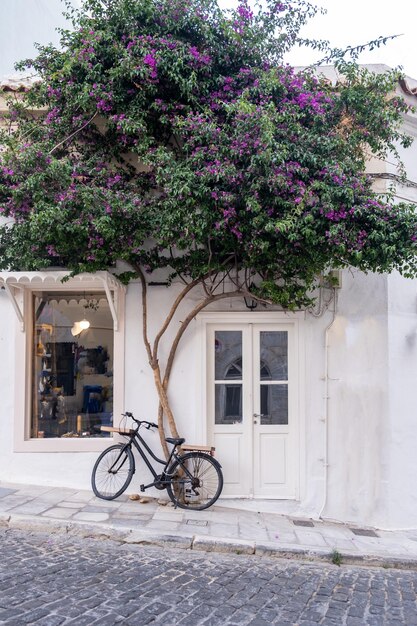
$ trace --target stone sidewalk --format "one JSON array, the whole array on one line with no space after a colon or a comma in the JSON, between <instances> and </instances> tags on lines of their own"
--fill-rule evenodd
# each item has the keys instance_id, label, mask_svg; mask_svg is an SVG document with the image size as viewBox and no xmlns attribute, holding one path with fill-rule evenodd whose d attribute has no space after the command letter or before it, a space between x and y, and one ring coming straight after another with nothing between
<instances>
[{"instance_id":1,"label":"stone sidewalk","mask_svg":"<svg viewBox=\"0 0 417 626\"><path fill-rule=\"evenodd\" d=\"M403 567L417 569L417 530L391 532L305 519L301 519L270 513L244 510L239 508L239 501L219 501L212 507L204 511L186 511L174 508L168 500L143 497L135 501L124 495L114 501L106 501L96 498L91 491L3 483L0 486L0 527L54 533L63 533L87 537L110 538L121 542L208 551L263 555L327 561L326 562L374 565L385 567Z\"/></svg>"}]
</instances>

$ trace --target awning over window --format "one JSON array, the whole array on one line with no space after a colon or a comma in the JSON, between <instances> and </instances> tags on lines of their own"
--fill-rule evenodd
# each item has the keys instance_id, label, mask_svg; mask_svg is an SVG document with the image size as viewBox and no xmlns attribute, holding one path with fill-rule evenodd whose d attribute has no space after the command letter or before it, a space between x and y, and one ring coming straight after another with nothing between
<instances>
[{"instance_id":1,"label":"awning over window","mask_svg":"<svg viewBox=\"0 0 417 626\"><path fill-rule=\"evenodd\" d=\"M99 290L104 290L108 301L114 324L114 330L118 330L118 294L125 291L125 286L112 274L106 271L102 271L94 273L83 273L72 277L68 271L59 270L38 272L0 272L0 287L6 290L21 325L21 329L24 330L24 299L16 297L19 291L40 289L45 290L49 289L61 292L77 291L81 292Z\"/></svg>"}]
</instances>

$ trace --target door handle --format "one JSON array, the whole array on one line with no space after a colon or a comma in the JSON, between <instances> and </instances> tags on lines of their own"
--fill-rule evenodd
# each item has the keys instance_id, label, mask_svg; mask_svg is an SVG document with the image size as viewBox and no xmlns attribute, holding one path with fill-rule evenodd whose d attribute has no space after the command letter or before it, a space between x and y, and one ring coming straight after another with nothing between
<instances>
[{"instance_id":1,"label":"door handle","mask_svg":"<svg viewBox=\"0 0 417 626\"><path fill-rule=\"evenodd\" d=\"M264 414L260 414L254 413L253 416L253 422L256 426L258 423L258 419L262 419L260 418L264 417Z\"/></svg>"}]
</instances>

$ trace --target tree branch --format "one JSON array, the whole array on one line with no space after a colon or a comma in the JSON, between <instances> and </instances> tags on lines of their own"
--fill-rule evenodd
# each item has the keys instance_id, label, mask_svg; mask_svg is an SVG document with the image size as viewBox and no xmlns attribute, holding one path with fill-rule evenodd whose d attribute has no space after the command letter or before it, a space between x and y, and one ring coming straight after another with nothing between
<instances>
[{"instance_id":1,"label":"tree branch","mask_svg":"<svg viewBox=\"0 0 417 626\"><path fill-rule=\"evenodd\" d=\"M75 131L59 143L52 148L48 153L48 155L52 154L56 149L71 139L80 132L93 121L94 118L98 115L98 111L96 111L92 117L81 127Z\"/></svg>"},{"instance_id":2,"label":"tree branch","mask_svg":"<svg viewBox=\"0 0 417 626\"><path fill-rule=\"evenodd\" d=\"M147 326L147 286L145 277L142 270L138 265L134 268L137 272L141 282L142 288L142 329L143 339L147 353L149 362L152 368L154 367L153 356L150 344L148 337Z\"/></svg>"},{"instance_id":3,"label":"tree branch","mask_svg":"<svg viewBox=\"0 0 417 626\"><path fill-rule=\"evenodd\" d=\"M169 380L176 351L180 340L193 318L202 310L210 304L216 301L228 298L241 297L243 295L241 291L234 291L232 292L224 293L210 296L201 302L193 308L182 323L175 337L168 357L163 380L163 385L166 391L167 389Z\"/></svg>"},{"instance_id":4,"label":"tree branch","mask_svg":"<svg viewBox=\"0 0 417 626\"><path fill-rule=\"evenodd\" d=\"M155 338L153 346L153 355L156 359L159 344L160 340L167 329L173 317L179 306L185 297L192 289L211 275L210 273L202 278L196 279L186 285L186 286L180 293L175 300L165 321L162 327Z\"/></svg>"},{"instance_id":5,"label":"tree branch","mask_svg":"<svg viewBox=\"0 0 417 626\"><path fill-rule=\"evenodd\" d=\"M175 300L163 325L158 333L155 338L153 345L153 355L155 359L157 356L158 348L160 340L168 327L178 307L185 297L200 281L198 280L194 280L185 287L180 293Z\"/></svg>"}]
</instances>

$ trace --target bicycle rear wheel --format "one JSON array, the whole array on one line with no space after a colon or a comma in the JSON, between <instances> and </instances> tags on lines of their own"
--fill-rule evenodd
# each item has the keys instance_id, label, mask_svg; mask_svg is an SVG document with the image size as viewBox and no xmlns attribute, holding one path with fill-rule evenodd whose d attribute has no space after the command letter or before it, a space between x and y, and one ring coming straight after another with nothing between
<instances>
[{"instance_id":1,"label":"bicycle rear wheel","mask_svg":"<svg viewBox=\"0 0 417 626\"><path fill-rule=\"evenodd\" d=\"M200 452L191 452L184 455L170 467L167 473L172 477L171 482L167 484L167 491L170 498L175 505L183 509L203 510L213 505L221 494L223 483L223 477L220 465L217 461L207 454Z\"/></svg>"},{"instance_id":2,"label":"bicycle rear wheel","mask_svg":"<svg viewBox=\"0 0 417 626\"><path fill-rule=\"evenodd\" d=\"M123 444L117 444L108 448L100 455L95 464L92 473L92 488L95 495L100 498L106 500L113 500L122 494L127 488L130 483L135 470L134 459L131 449Z\"/></svg>"}]
</instances>

